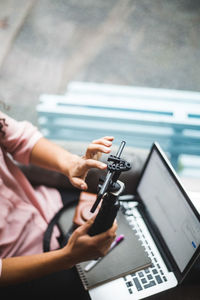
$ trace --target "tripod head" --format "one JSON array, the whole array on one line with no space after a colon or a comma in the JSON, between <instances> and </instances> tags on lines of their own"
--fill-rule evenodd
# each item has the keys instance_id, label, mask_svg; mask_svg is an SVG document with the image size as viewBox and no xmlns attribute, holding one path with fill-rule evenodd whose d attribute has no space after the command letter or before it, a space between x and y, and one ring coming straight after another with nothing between
<instances>
[{"instance_id":1,"label":"tripod head","mask_svg":"<svg viewBox=\"0 0 200 300\"><path fill-rule=\"evenodd\" d=\"M98 187L99 187L99 191L97 195L97 198L94 204L91 209L92 214L96 209L101 200L105 193L114 192L118 190L119 188L117 181L121 173L122 172L127 171L131 169L131 165L123 159L121 159L121 155L126 143L125 141L122 141L116 154L117 155L110 155L108 158L108 164L107 169L108 171L106 176L104 180L100 180L101 182Z\"/></svg>"}]
</instances>

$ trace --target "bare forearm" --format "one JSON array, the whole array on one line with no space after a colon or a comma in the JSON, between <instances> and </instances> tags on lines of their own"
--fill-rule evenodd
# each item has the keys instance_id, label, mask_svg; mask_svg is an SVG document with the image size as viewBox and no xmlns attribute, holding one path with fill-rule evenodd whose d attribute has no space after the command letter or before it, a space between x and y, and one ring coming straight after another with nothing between
<instances>
[{"instance_id":1,"label":"bare forearm","mask_svg":"<svg viewBox=\"0 0 200 300\"><path fill-rule=\"evenodd\" d=\"M70 166L70 163L74 155L70 153L61 147L48 140L44 138L41 138L36 144L33 148L32 151L30 161L33 164L49 169L57 171L62 173L67 171L62 169L63 165L67 166L66 165L67 161L68 162Z\"/></svg>"},{"instance_id":2,"label":"bare forearm","mask_svg":"<svg viewBox=\"0 0 200 300\"><path fill-rule=\"evenodd\" d=\"M66 255L64 257L62 250L58 250L49 252L35 255L18 257L14 257L6 258L2 260L2 273L0 279L0 286L5 286L13 284L20 283L41 277L51 273L59 271L65 268L66 269L71 267L70 260Z\"/></svg>"}]
</instances>

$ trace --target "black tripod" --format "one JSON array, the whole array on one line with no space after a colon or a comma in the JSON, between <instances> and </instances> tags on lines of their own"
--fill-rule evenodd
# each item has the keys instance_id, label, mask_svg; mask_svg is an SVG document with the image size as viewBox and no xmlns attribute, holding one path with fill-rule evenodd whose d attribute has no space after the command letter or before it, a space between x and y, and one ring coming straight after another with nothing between
<instances>
[{"instance_id":1,"label":"black tripod","mask_svg":"<svg viewBox=\"0 0 200 300\"><path fill-rule=\"evenodd\" d=\"M95 211L101 200L102 200L101 207L97 215L93 224L89 230L89 235L92 236L104 232L109 229L112 225L115 219L120 206L118 199L124 189L124 183L118 180L121 173L122 172L130 170L131 167L129 163L124 160L120 158L125 145L125 141L122 141L116 155L110 155L108 158L108 172L105 179L100 179L99 190L96 201L91 209L91 213Z\"/></svg>"}]
</instances>

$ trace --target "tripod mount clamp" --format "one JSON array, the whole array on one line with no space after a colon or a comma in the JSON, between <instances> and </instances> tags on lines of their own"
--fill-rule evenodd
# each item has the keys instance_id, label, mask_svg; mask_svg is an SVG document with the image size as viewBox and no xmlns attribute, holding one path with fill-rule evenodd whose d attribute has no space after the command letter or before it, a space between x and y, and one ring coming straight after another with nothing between
<instances>
[{"instance_id":1,"label":"tripod mount clamp","mask_svg":"<svg viewBox=\"0 0 200 300\"><path fill-rule=\"evenodd\" d=\"M116 183L119 187L119 189L115 191L109 193L113 194L112 195L117 197L121 195L121 194L124 190L125 186L123 182L118 180Z\"/></svg>"},{"instance_id":2,"label":"tripod mount clamp","mask_svg":"<svg viewBox=\"0 0 200 300\"><path fill-rule=\"evenodd\" d=\"M97 198L95 202L90 211L93 213L96 209L102 199L101 207L92 226L89 231L89 235L94 235L105 231L111 227L113 223L119 209L119 203L118 198L123 191L125 187L124 183L119 180L118 179L121 173L122 172L127 171L131 169L131 165L126 161L120 157L124 147L126 143L122 141L116 155L110 155L108 158L107 174L105 178L100 180L98 187L98 191Z\"/></svg>"},{"instance_id":3,"label":"tripod mount clamp","mask_svg":"<svg viewBox=\"0 0 200 300\"><path fill-rule=\"evenodd\" d=\"M106 179L100 179L100 183L98 186L98 190L97 199L91 209L92 214L96 209L98 205L103 197L105 193L110 191L113 192L119 189L119 187L117 183L117 181L121 173L122 172L127 171L131 169L131 164L126 161L120 157L126 143L125 141L122 141L116 155L110 155L108 158L108 164L107 168L108 172L105 178Z\"/></svg>"}]
</instances>

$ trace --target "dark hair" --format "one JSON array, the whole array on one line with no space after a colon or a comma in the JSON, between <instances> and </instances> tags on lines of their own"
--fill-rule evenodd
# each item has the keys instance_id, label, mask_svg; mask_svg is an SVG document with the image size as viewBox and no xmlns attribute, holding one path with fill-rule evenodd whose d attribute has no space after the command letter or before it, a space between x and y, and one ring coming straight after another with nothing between
<instances>
[{"instance_id":1,"label":"dark hair","mask_svg":"<svg viewBox=\"0 0 200 300\"><path fill-rule=\"evenodd\" d=\"M5 131L3 129L4 126L8 126L8 124L6 122L5 118L0 118L0 132L3 137L5 137Z\"/></svg>"}]
</instances>

